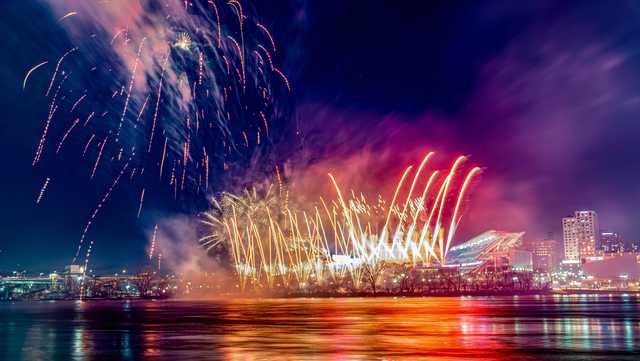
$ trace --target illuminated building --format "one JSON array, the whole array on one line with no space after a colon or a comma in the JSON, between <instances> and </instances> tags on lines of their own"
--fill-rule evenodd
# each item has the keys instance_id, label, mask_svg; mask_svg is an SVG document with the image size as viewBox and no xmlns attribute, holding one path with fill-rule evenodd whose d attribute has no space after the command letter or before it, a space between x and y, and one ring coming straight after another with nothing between
<instances>
[{"instance_id":1,"label":"illuminated building","mask_svg":"<svg viewBox=\"0 0 640 361\"><path fill-rule=\"evenodd\" d=\"M601 232L600 237L600 249L605 253L622 253L625 251L625 247L624 242L621 237L619 233L615 232Z\"/></svg>"},{"instance_id":2,"label":"illuminated building","mask_svg":"<svg viewBox=\"0 0 640 361\"><path fill-rule=\"evenodd\" d=\"M630 253L615 253L602 257L593 257L598 258L584 264L583 267L585 274L600 280L640 280L640 260L637 255Z\"/></svg>"},{"instance_id":3,"label":"illuminated building","mask_svg":"<svg viewBox=\"0 0 640 361\"><path fill-rule=\"evenodd\" d=\"M518 249L522 244L522 239L524 232L515 233L500 231L490 230L479 235L466 242L451 248L447 256L447 267L459 267L466 270L471 270L486 267L496 270L526 270L530 271L532 268L532 260L530 252Z\"/></svg>"},{"instance_id":4,"label":"illuminated building","mask_svg":"<svg viewBox=\"0 0 640 361\"><path fill-rule=\"evenodd\" d=\"M584 258L594 256L596 249L596 242L599 235L599 229L596 211L576 211L573 217L565 217L562 221L563 229L564 251L565 261L579 261Z\"/></svg>"},{"instance_id":5,"label":"illuminated building","mask_svg":"<svg viewBox=\"0 0 640 361\"><path fill-rule=\"evenodd\" d=\"M61 280L62 282L62 278L57 272L53 271L55 272L49 274L49 279L51 283L51 289L56 290L54 289L58 289L58 285L59 287Z\"/></svg>"},{"instance_id":6,"label":"illuminated building","mask_svg":"<svg viewBox=\"0 0 640 361\"><path fill-rule=\"evenodd\" d=\"M545 273L551 272L556 263L556 252L557 242L554 240L537 240L532 242L533 267L536 272Z\"/></svg>"},{"instance_id":7,"label":"illuminated building","mask_svg":"<svg viewBox=\"0 0 640 361\"><path fill-rule=\"evenodd\" d=\"M578 246L579 242L578 232L578 228L576 225L577 222L575 218L571 217L567 217L562 220L563 231L564 249L564 257L566 261L575 261L579 260L579 250Z\"/></svg>"},{"instance_id":8,"label":"illuminated building","mask_svg":"<svg viewBox=\"0 0 640 361\"><path fill-rule=\"evenodd\" d=\"M78 265L67 265L69 266L65 266L65 274L69 275L70 276L80 276L83 274L84 270L82 266Z\"/></svg>"},{"instance_id":9,"label":"illuminated building","mask_svg":"<svg viewBox=\"0 0 640 361\"><path fill-rule=\"evenodd\" d=\"M84 268L79 265L73 264L65 266L64 279L64 285L65 289L69 292L75 292L79 290L83 281L84 272Z\"/></svg>"}]
</instances>

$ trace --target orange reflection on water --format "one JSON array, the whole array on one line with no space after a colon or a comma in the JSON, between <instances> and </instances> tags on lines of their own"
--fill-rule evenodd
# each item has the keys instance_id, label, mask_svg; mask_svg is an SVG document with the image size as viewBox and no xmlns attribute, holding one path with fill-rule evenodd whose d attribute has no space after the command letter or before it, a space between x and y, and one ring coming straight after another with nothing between
<instances>
[{"instance_id":1,"label":"orange reflection on water","mask_svg":"<svg viewBox=\"0 0 640 361\"><path fill-rule=\"evenodd\" d=\"M476 318L491 309L470 299L448 298L378 299L366 298L360 299L271 300L261 302L258 308L254 301L233 305L236 309L227 320L231 325L225 338L225 355L232 360L254 360L277 359L284 360L315 359L319 360L400 359L412 360L423 359L467 359L478 355L478 350L491 353L491 359L500 360L513 357L514 353L506 343L498 338L489 337L497 329ZM237 321L248 318L256 324L247 325Z\"/></svg>"},{"instance_id":2,"label":"orange reflection on water","mask_svg":"<svg viewBox=\"0 0 640 361\"><path fill-rule=\"evenodd\" d=\"M149 359L158 360L471 360L559 360L584 360L595 354L603 359L636 360L640 349L640 295L623 298L595 296L581 297L549 296L515 297L386 298L292 299L242 299L207 301L124 302L114 301L31 303L0 304L0 349L5 350L0 359L123 360Z\"/></svg>"}]
</instances>

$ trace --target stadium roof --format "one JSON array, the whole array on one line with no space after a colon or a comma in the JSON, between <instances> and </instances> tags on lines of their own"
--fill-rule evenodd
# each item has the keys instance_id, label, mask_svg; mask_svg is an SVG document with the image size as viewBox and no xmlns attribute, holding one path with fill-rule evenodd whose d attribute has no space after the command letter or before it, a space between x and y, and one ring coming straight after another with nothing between
<instances>
[{"instance_id":1,"label":"stadium roof","mask_svg":"<svg viewBox=\"0 0 640 361\"><path fill-rule=\"evenodd\" d=\"M508 251L520 245L521 245L524 232L520 232L516 233L503 231L489 230L475 237L468 241L454 247L450 248L446 258L447 266L454 266L469 267L481 264L488 259L494 254Z\"/></svg>"}]
</instances>

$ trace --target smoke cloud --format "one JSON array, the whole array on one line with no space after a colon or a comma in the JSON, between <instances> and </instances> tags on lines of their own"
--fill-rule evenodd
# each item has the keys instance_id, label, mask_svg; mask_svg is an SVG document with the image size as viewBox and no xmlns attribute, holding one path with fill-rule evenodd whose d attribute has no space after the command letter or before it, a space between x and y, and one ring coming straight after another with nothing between
<instances>
[{"instance_id":1,"label":"smoke cloud","mask_svg":"<svg viewBox=\"0 0 640 361\"><path fill-rule=\"evenodd\" d=\"M363 186L389 194L405 164L417 164L425 150L439 151L443 169L457 154L470 155L471 162L484 168L483 177L468 200L468 206L457 237L458 242L488 229L527 232L526 238L560 237L560 219L578 209L594 209L601 215L601 227L632 233L631 215L638 212L630 208L623 192L610 193L605 185L618 184L627 189L629 196L639 196L638 190L629 188L626 177L639 178L639 173L614 155L632 143L631 134L638 134L640 125L635 119L639 105L637 77L627 54L613 45L616 39L598 34L585 27L575 26L563 33L567 24L551 23L516 36L512 43L480 69L475 86L464 107L452 114L440 114L426 110L421 113L378 113L364 110L360 107L338 107L313 100L300 109L306 126L309 166L300 172L311 180L323 179L330 170L346 184Z\"/></svg>"},{"instance_id":2,"label":"smoke cloud","mask_svg":"<svg viewBox=\"0 0 640 361\"><path fill-rule=\"evenodd\" d=\"M197 217L189 216L174 216L161 220L158 224L158 229L156 237L155 252L161 256L163 271L176 275L179 280L180 290L178 296L188 298L209 298L236 293L236 282L233 274L226 260L208 254L198 241L201 236L202 225ZM150 249L153 236L153 229L148 233L149 245Z\"/></svg>"}]
</instances>

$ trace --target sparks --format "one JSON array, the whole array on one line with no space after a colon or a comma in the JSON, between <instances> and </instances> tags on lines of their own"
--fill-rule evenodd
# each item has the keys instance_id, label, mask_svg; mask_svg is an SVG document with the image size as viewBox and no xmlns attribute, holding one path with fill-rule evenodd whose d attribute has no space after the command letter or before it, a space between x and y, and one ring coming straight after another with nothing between
<instances>
[{"instance_id":1,"label":"sparks","mask_svg":"<svg viewBox=\"0 0 640 361\"><path fill-rule=\"evenodd\" d=\"M36 204L39 204L41 201L49 184L51 178L47 177L44 182L39 192L38 196L36 200Z\"/></svg>"},{"instance_id":2,"label":"sparks","mask_svg":"<svg viewBox=\"0 0 640 361\"><path fill-rule=\"evenodd\" d=\"M77 12L73 11L66 14L60 18L59 17L58 22L61 22L66 19L73 16L77 15Z\"/></svg>"},{"instance_id":3,"label":"sparks","mask_svg":"<svg viewBox=\"0 0 640 361\"><path fill-rule=\"evenodd\" d=\"M187 51L191 49L192 43L191 39L188 33L184 32L180 32L177 39L173 45L178 48L182 50Z\"/></svg>"},{"instance_id":4,"label":"sparks","mask_svg":"<svg viewBox=\"0 0 640 361\"><path fill-rule=\"evenodd\" d=\"M144 198L145 191L144 187L141 192L139 203L139 205L136 218L139 218L142 210Z\"/></svg>"},{"instance_id":5,"label":"sparks","mask_svg":"<svg viewBox=\"0 0 640 361\"><path fill-rule=\"evenodd\" d=\"M45 61L41 63L36 65L33 67L28 71L27 72L23 80L23 84L22 89L24 90L26 87L27 81L32 73L39 68L49 63L47 62L49 61Z\"/></svg>"},{"instance_id":6,"label":"sparks","mask_svg":"<svg viewBox=\"0 0 640 361\"><path fill-rule=\"evenodd\" d=\"M272 184L246 190L239 194L223 193L220 199L213 199L213 210L205 214L202 222L212 228L199 241L205 249L212 250L224 243L230 251L242 289L252 286L271 288L277 283L302 287L314 276L314 282L331 282L338 274L349 275L351 284L357 289L365 270L383 263L417 263L446 265L447 254L461 218L462 201L467 193L472 181L481 171L479 167L474 167L467 173L461 186L457 191L457 200L453 208L447 206L444 194L454 191L454 182L466 157L458 157L449 170L440 187L433 187L440 170L426 171L429 162L435 153L429 152L417 167L409 166L402 172L390 202L379 199L377 204L369 203L363 193L352 191L350 197L342 192L335 176L328 174L337 198L328 203L320 199L324 213L315 207L311 210L292 210L278 167L275 172L280 190L274 193ZM352 261L337 265L334 260L342 257ZM416 187L426 181L425 189L419 194ZM440 213L437 219L432 216Z\"/></svg>"}]
</instances>

